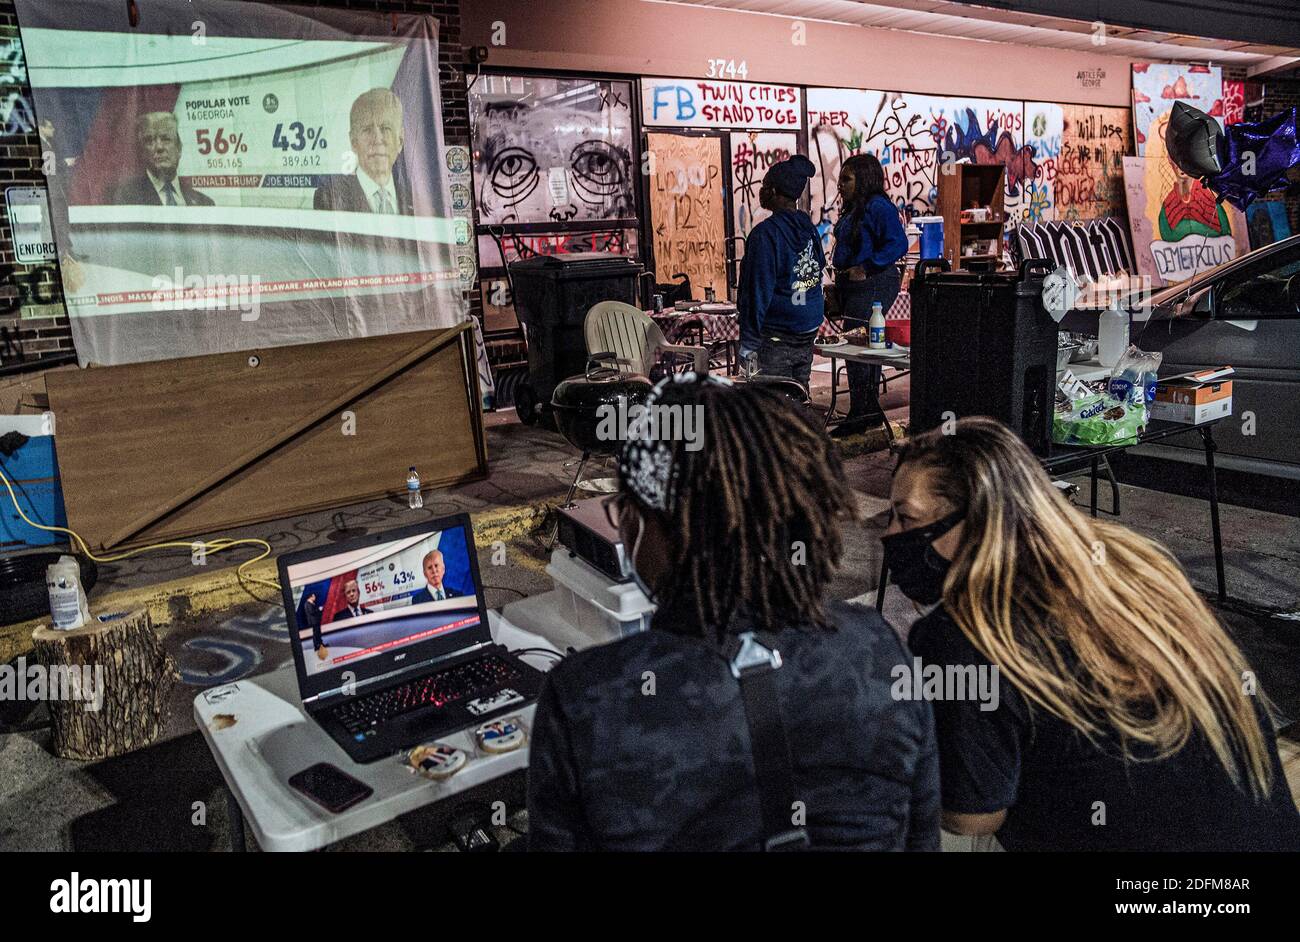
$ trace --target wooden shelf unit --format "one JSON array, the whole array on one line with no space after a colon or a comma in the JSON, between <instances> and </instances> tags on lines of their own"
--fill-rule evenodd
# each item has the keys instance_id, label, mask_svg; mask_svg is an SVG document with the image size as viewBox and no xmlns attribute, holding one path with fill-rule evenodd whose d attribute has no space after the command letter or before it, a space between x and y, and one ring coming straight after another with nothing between
<instances>
[{"instance_id":1,"label":"wooden shelf unit","mask_svg":"<svg viewBox=\"0 0 1300 942\"><path fill-rule=\"evenodd\" d=\"M953 165L953 173L939 172L938 177L937 214L942 216L944 221L944 257L954 270L964 267L967 261L987 262L1001 257L1003 234L1006 223L1004 178L1005 168L1001 165L985 165L964 163ZM971 239L996 240L997 252L993 254L982 253L962 259L960 246ZM982 222L961 222L961 211L972 208L988 208L991 218Z\"/></svg>"}]
</instances>

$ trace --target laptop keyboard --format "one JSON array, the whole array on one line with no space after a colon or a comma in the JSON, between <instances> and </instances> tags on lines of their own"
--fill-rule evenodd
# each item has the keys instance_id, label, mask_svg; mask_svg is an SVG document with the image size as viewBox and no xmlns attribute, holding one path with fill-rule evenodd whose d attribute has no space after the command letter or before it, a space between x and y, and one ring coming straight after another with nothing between
<instances>
[{"instance_id":1,"label":"laptop keyboard","mask_svg":"<svg viewBox=\"0 0 1300 942\"><path fill-rule=\"evenodd\" d=\"M363 696L350 698L336 707L333 712L350 734L380 725L393 718L417 709L446 705L519 678L523 674L516 665L497 655L488 656L413 679L401 685Z\"/></svg>"}]
</instances>

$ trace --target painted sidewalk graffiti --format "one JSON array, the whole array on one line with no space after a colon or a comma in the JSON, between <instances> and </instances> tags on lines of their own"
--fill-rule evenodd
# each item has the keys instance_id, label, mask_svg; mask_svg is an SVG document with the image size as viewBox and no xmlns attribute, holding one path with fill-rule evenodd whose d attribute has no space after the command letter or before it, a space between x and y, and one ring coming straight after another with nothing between
<instances>
[{"instance_id":1,"label":"painted sidewalk graffiti","mask_svg":"<svg viewBox=\"0 0 1300 942\"><path fill-rule=\"evenodd\" d=\"M189 686L206 687L234 681L254 673L269 655L272 660L283 660L289 653L289 635L283 608L277 605L258 612L243 610L239 614L220 623L209 633L185 639L176 657L182 681Z\"/></svg>"}]
</instances>

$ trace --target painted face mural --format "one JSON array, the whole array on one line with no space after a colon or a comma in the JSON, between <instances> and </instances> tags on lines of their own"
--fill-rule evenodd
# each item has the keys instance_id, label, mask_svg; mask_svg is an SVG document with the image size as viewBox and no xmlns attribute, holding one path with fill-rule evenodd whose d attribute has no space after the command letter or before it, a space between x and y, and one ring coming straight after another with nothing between
<instances>
[{"instance_id":1,"label":"painted face mural","mask_svg":"<svg viewBox=\"0 0 1300 942\"><path fill-rule=\"evenodd\" d=\"M629 83L516 77L485 77L471 94L475 173L480 221L486 224L533 223L626 219L635 215L633 192L637 169L633 159Z\"/></svg>"}]
</instances>

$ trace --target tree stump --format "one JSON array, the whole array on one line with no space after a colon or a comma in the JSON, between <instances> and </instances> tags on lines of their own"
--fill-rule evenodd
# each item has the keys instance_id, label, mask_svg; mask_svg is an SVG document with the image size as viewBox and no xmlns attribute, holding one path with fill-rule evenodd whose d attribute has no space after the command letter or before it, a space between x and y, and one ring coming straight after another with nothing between
<instances>
[{"instance_id":1,"label":"tree stump","mask_svg":"<svg viewBox=\"0 0 1300 942\"><path fill-rule=\"evenodd\" d=\"M125 753L155 742L165 723L169 696L178 677L175 663L166 652L146 610L138 610L124 617L66 632L45 625L33 631L34 659L45 667L48 705L52 723L51 751L57 756L81 760L96 760Z\"/></svg>"}]
</instances>

